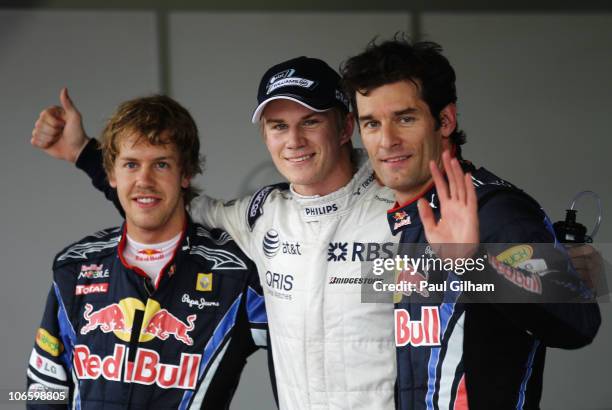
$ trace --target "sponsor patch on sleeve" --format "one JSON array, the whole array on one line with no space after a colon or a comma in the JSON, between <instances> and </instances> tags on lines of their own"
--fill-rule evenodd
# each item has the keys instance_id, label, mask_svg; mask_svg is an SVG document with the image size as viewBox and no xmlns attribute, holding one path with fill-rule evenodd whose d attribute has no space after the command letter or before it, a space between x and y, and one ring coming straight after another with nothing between
<instances>
[{"instance_id":1,"label":"sponsor patch on sleeve","mask_svg":"<svg viewBox=\"0 0 612 410\"><path fill-rule=\"evenodd\" d=\"M51 355L55 357L59 356L64 350L63 344L59 340L59 339L50 334L48 331L40 327L37 332L36 339L36 344L43 350Z\"/></svg>"},{"instance_id":2,"label":"sponsor patch on sleeve","mask_svg":"<svg viewBox=\"0 0 612 410\"><path fill-rule=\"evenodd\" d=\"M66 381L67 379L66 373L64 368L60 365L48 359L37 353L36 349L33 349L30 358L29 363L30 367L34 369L39 373L53 378L62 381Z\"/></svg>"},{"instance_id":3,"label":"sponsor patch on sleeve","mask_svg":"<svg viewBox=\"0 0 612 410\"><path fill-rule=\"evenodd\" d=\"M508 265L513 267L517 267L521 263L530 259L533 255L533 248L529 245L524 244L520 245L517 245L505 250L496 257L498 261L502 262Z\"/></svg>"}]
</instances>

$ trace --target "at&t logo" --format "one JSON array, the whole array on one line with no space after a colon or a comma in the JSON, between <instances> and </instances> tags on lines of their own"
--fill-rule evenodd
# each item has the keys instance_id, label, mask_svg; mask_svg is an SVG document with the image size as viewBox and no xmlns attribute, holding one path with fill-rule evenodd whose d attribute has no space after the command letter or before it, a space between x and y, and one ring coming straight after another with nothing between
<instances>
[{"instance_id":1,"label":"at&t logo","mask_svg":"<svg viewBox=\"0 0 612 410\"><path fill-rule=\"evenodd\" d=\"M297 242L281 241L278 232L273 229L268 230L264 236L262 244L265 257L272 258L280 252L284 254L293 255L302 255L301 249L301 245Z\"/></svg>"}]
</instances>

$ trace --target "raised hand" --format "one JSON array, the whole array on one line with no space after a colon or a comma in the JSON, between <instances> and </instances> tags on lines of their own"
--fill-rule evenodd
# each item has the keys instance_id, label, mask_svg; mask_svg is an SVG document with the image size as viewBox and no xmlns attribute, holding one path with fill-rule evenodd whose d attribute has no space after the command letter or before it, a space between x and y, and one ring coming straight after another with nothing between
<instances>
[{"instance_id":1,"label":"raised hand","mask_svg":"<svg viewBox=\"0 0 612 410\"><path fill-rule=\"evenodd\" d=\"M592 246L588 244L575 245L569 244L565 244L565 245L574 267L582 279L592 290L596 291L604 275L604 262L600 252Z\"/></svg>"},{"instance_id":2,"label":"raised hand","mask_svg":"<svg viewBox=\"0 0 612 410\"><path fill-rule=\"evenodd\" d=\"M430 161L430 168L439 199L441 216L436 223L433 212L426 200L422 198L418 200L418 208L427 240L439 257L444 258L464 258L472 256L478 247L479 239L479 226L477 197L470 173L464 174L457 159L451 158L449 152L445 151L442 156L444 169L448 180L448 184L434 161Z\"/></svg>"},{"instance_id":3,"label":"raised hand","mask_svg":"<svg viewBox=\"0 0 612 410\"><path fill-rule=\"evenodd\" d=\"M39 148L52 157L75 163L81 150L89 139L85 133L82 123L81 115L69 97L67 88L61 88L60 97L61 106L52 106L45 109L41 112L39 117L32 132L32 137L30 141L32 145Z\"/></svg>"}]
</instances>

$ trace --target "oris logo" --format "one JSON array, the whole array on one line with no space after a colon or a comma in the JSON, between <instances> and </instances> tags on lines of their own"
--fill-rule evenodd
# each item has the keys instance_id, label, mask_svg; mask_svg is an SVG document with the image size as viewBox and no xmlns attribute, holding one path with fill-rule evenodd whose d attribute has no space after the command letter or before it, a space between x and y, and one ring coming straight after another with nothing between
<instances>
[{"instance_id":1,"label":"oris logo","mask_svg":"<svg viewBox=\"0 0 612 410\"><path fill-rule=\"evenodd\" d=\"M293 286L293 281L294 279L292 275L288 274L283 274L275 272L267 271L266 274L266 284L270 287L278 290L285 291L290 291Z\"/></svg>"},{"instance_id":2,"label":"oris logo","mask_svg":"<svg viewBox=\"0 0 612 410\"><path fill-rule=\"evenodd\" d=\"M263 250L266 257L271 258L277 254L280 249L280 240L278 232L270 228L266 233L263 240Z\"/></svg>"}]
</instances>

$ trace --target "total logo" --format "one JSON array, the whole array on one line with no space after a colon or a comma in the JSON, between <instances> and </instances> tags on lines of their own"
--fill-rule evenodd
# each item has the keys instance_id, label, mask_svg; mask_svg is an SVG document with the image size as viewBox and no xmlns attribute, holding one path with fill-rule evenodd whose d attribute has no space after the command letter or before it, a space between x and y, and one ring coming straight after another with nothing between
<instances>
[{"instance_id":1,"label":"total logo","mask_svg":"<svg viewBox=\"0 0 612 410\"><path fill-rule=\"evenodd\" d=\"M195 389L197 380L198 371L201 359L201 354L194 354L182 353L178 366L160 362L160 355L155 351L143 348L138 348L133 362L128 361L129 353L129 348L121 344L115 344L113 354L103 358L90 352L89 347L85 345L75 345L74 350L74 368L78 379L86 379L95 380L101 377L108 380L148 385L155 384L162 388Z\"/></svg>"},{"instance_id":2,"label":"total logo","mask_svg":"<svg viewBox=\"0 0 612 410\"><path fill-rule=\"evenodd\" d=\"M263 249L265 257L272 258L280 252L284 254L291 255L302 255L301 248L300 250L301 245L297 242L281 241L280 237L277 231L273 229L269 229L264 236L262 244Z\"/></svg>"},{"instance_id":3,"label":"total logo","mask_svg":"<svg viewBox=\"0 0 612 410\"><path fill-rule=\"evenodd\" d=\"M147 342L157 338L165 340L171 336L175 339L190 346L193 345L193 340L188 334L194 329L197 316L193 314L186 317L186 322L181 320L167 310L162 308L156 300L149 299L146 306L139 300L135 298L125 298L118 303L114 303L94 311L91 304L86 304L83 315L86 322L81 328L80 333L85 335L94 330L99 330L105 333L113 332L115 336L126 342L130 341L135 309L144 310L143 327L138 341Z\"/></svg>"},{"instance_id":4,"label":"total logo","mask_svg":"<svg viewBox=\"0 0 612 410\"><path fill-rule=\"evenodd\" d=\"M328 261L338 262L343 261L372 261L381 258L393 258L395 253L396 244L390 242L386 243L364 243L356 242L352 243L346 242L331 242L328 246Z\"/></svg>"},{"instance_id":5,"label":"total logo","mask_svg":"<svg viewBox=\"0 0 612 410\"><path fill-rule=\"evenodd\" d=\"M421 320L412 320L408 311L404 309L396 309L394 313L395 319L395 340L396 346L405 346L409 344L413 346L436 346L440 345L440 320L438 306L423 306L421 309Z\"/></svg>"}]
</instances>

